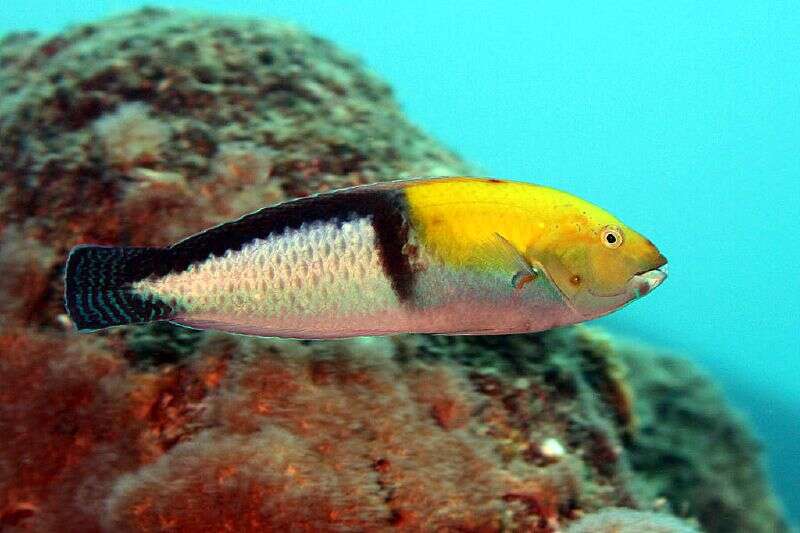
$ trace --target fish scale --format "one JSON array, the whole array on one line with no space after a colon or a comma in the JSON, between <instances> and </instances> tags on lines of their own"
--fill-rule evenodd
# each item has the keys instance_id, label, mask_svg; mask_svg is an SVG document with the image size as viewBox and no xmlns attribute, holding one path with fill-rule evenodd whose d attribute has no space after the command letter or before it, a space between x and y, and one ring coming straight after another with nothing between
<instances>
[{"instance_id":1,"label":"fish scale","mask_svg":"<svg viewBox=\"0 0 800 533\"><path fill-rule=\"evenodd\" d=\"M159 298L174 297L180 311L187 314L222 310L231 313L254 313L267 319L275 315L290 314L299 315L335 310L339 312L362 312L371 307L397 304L390 285L383 271L378 252L374 244L375 234L370 217L344 222L337 220L304 224L298 229L256 240L241 249L190 267L186 271L167 275L157 280L140 281L135 287L141 294ZM363 297L365 289L369 297Z\"/></svg>"}]
</instances>

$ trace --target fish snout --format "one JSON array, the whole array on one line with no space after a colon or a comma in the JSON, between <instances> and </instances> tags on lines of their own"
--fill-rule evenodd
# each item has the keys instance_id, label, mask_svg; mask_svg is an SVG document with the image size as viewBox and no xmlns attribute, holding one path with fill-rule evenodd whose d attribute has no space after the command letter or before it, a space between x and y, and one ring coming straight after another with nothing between
<instances>
[{"instance_id":1,"label":"fish snout","mask_svg":"<svg viewBox=\"0 0 800 533\"><path fill-rule=\"evenodd\" d=\"M667 261L663 255L659 255L659 259L656 267L640 272L633 276L629 285L634 292L636 298L642 297L648 294L664 282L668 276Z\"/></svg>"}]
</instances>

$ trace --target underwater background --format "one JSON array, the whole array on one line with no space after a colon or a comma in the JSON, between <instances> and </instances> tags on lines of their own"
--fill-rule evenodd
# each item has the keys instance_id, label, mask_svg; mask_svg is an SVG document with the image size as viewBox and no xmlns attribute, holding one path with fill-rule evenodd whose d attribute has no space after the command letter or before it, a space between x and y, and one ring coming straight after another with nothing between
<instances>
[{"instance_id":1,"label":"underwater background","mask_svg":"<svg viewBox=\"0 0 800 533\"><path fill-rule=\"evenodd\" d=\"M531 181L567 190L606 208L654 240L670 261L670 279L649 297L599 322L610 331L684 353L709 371L755 427L766 448L769 473L793 522L800 518L800 284L796 270L800 260L796 224L800 217L800 62L800 7L794 2L672 2L668 5L617 3L607 6L522 2L285 2L208 1L159 4L227 14L266 16L292 21L362 57L370 68L389 82L408 118L493 177ZM0 4L0 33L28 28L52 33L68 24L88 21L141 6L139 2L33 2Z\"/></svg>"}]
</instances>

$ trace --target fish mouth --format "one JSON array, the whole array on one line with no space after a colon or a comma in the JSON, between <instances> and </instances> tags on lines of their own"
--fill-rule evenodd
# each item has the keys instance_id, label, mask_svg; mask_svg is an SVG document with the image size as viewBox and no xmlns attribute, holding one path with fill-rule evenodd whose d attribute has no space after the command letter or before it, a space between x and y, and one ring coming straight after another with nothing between
<instances>
[{"instance_id":1,"label":"fish mouth","mask_svg":"<svg viewBox=\"0 0 800 533\"><path fill-rule=\"evenodd\" d=\"M633 295L634 299L643 297L651 292L665 281L667 277L667 261L662 254L655 268L649 268L636 273L628 281L625 289L618 293L609 295L597 294L590 290L586 290L595 297L611 299L623 297L627 295Z\"/></svg>"},{"instance_id":2,"label":"fish mouth","mask_svg":"<svg viewBox=\"0 0 800 533\"><path fill-rule=\"evenodd\" d=\"M642 297L649 293L663 283L668 276L666 264L657 268L643 271L634 275L629 282L629 286L633 289L636 298Z\"/></svg>"},{"instance_id":3,"label":"fish mouth","mask_svg":"<svg viewBox=\"0 0 800 533\"><path fill-rule=\"evenodd\" d=\"M570 308L585 319L602 316L646 295L662 284L667 277L666 259L661 255L658 261L651 264L649 268L641 270L629 278L622 291L612 295L599 295L589 290L579 292L573 296L573 301L568 303Z\"/></svg>"},{"instance_id":4,"label":"fish mouth","mask_svg":"<svg viewBox=\"0 0 800 533\"><path fill-rule=\"evenodd\" d=\"M651 267L635 274L629 282L628 286L633 289L634 294L636 298L644 296L662 284L667 277L667 259L663 254L659 254L658 258L655 264Z\"/></svg>"}]
</instances>

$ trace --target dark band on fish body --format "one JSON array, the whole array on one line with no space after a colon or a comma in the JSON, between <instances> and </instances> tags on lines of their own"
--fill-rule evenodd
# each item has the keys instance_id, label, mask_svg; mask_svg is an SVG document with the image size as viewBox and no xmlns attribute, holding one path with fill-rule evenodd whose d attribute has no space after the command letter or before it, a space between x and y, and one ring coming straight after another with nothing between
<instances>
[{"instance_id":1,"label":"dark band on fish body","mask_svg":"<svg viewBox=\"0 0 800 533\"><path fill-rule=\"evenodd\" d=\"M179 242L169 248L171 259L157 275L183 271L193 264L202 262L213 256L222 257L227 251L237 251L257 239L262 239L289 229L299 229L304 223L337 220L340 224L357 218L371 217L376 237L376 246L379 251L384 271L400 301L409 301L413 291L414 275L408 258L403 251L408 238L407 210L404 192L400 190L375 187L359 187L352 189L302 198L267 207L234 221L217 226Z\"/></svg>"},{"instance_id":2,"label":"dark band on fish body","mask_svg":"<svg viewBox=\"0 0 800 533\"><path fill-rule=\"evenodd\" d=\"M405 252L409 234L409 226L404 194L402 191L382 191L378 193L385 197L385 205L378 204L373 212L372 224L376 235L376 244L381 256L383 269L393 288L399 300L406 303L410 302L413 295L414 273L408 256Z\"/></svg>"}]
</instances>

